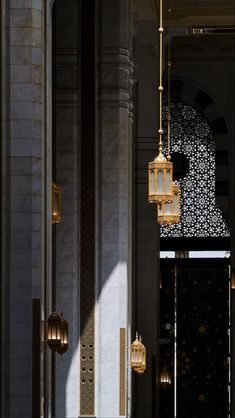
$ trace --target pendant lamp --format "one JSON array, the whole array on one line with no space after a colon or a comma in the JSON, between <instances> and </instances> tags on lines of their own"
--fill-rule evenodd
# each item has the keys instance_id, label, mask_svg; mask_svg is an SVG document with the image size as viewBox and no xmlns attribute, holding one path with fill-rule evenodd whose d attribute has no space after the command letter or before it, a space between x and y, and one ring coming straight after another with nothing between
<instances>
[{"instance_id":1,"label":"pendant lamp","mask_svg":"<svg viewBox=\"0 0 235 418\"><path fill-rule=\"evenodd\" d=\"M166 158L163 153L163 149L162 138L163 134L162 121L162 111L163 81L163 31L164 33L163 24L163 9L162 0L160 0L160 25L159 29L160 43L160 66L159 71L160 75L159 96L159 111L160 109L159 118L159 140L158 153L157 157L153 161L148 164L148 199L150 203L155 203L161 205L165 202L171 202L173 197L173 186L172 182L173 170L173 166L168 155Z\"/></svg>"},{"instance_id":2,"label":"pendant lamp","mask_svg":"<svg viewBox=\"0 0 235 418\"><path fill-rule=\"evenodd\" d=\"M157 209L157 222L160 224L164 224L169 225L178 223L180 220L180 187L173 182L172 183L172 195L173 193L172 201L168 202L163 202ZM171 59L171 32L170 34L171 22L170 18L171 12L171 8L167 11L169 12L168 43L168 114L167 118L168 124L168 153L167 158L169 162L171 159L170 141L171 137L171 83L170 85L171 78L171 68L172 64Z\"/></svg>"},{"instance_id":3,"label":"pendant lamp","mask_svg":"<svg viewBox=\"0 0 235 418\"><path fill-rule=\"evenodd\" d=\"M180 187L173 183L173 201L171 202L163 203L160 208L160 205L157 209L157 223L166 225L177 224L180 220Z\"/></svg>"}]
</instances>

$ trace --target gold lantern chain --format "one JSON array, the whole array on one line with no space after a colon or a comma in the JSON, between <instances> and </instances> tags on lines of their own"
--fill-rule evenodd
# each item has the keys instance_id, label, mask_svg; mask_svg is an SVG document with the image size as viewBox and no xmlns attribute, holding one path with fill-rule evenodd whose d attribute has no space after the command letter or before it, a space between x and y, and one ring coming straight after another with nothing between
<instances>
[{"instance_id":1,"label":"gold lantern chain","mask_svg":"<svg viewBox=\"0 0 235 418\"><path fill-rule=\"evenodd\" d=\"M159 90L159 111L160 109L159 116L159 155L162 155L163 148L162 139L163 134L162 123L162 107L163 87L163 38L163 34L164 30L163 25L163 0L160 0L160 25L159 29L160 45L160 57L159 61L160 65L159 72L160 77Z\"/></svg>"},{"instance_id":2,"label":"gold lantern chain","mask_svg":"<svg viewBox=\"0 0 235 418\"><path fill-rule=\"evenodd\" d=\"M170 146L171 132L171 68L172 64L171 57L171 10L169 7L168 12L168 114L167 118L168 124L168 151L167 160L170 161L171 159L171 150Z\"/></svg>"}]
</instances>

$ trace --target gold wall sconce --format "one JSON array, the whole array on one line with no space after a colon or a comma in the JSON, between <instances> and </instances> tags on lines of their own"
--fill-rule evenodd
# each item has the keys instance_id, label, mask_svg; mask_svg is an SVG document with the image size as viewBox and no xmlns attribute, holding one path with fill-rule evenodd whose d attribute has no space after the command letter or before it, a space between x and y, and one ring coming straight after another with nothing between
<instances>
[{"instance_id":1,"label":"gold wall sconce","mask_svg":"<svg viewBox=\"0 0 235 418\"><path fill-rule=\"evenodd\" d=\"M231 276L231 289L233 289L234 291L235 287L235 273L234 269L231 269L231 274L230 272Z\"/></svg>"},{"instance_id":2,"label":"gold wall sconce","mask_svg":"<svg viewBox=\"0 0 235 418\"><path fill-rule=\"evenodd\" d=\"M60 354L64 354L68 349L68 322L64 319L63 314L59 314L54 310L50 316L49 317L47 323L47 343L50 349Z\"/></svg>"},{"instance_id":3,"label":"gold wall sconce","mask_svg":"<svg viewBox=\"0 0 235 418\"><path fill-rule=\"evenodd\" d=\"M160 380L162 385L171 385L172 382L170 373L166 370L163 370L161 373Z\"/></svg>"},{"instance_id":4,"label":"gold wall sconce","mask_svg":"<svg viewBox=\"0 0 235 418\"><path fill-rule=\"evenodd\" d=\"M61 188L58 186L53 182L52 185L52 224L57 224L61 222Z\"/></svg>"},{"instance_id":5,"label":"gold wall sconce","mask_svg":"<svg viewBox=\"0 0 235 418\"><path fill-rule=\"evenodd\" d=\"M137 332L135 341L131 344L131 351L130 355L131 365L132 370L139 374L143 374L146 369L146 349L142 342L141 336L139 337Z\"/></svg>"}]
</instances>

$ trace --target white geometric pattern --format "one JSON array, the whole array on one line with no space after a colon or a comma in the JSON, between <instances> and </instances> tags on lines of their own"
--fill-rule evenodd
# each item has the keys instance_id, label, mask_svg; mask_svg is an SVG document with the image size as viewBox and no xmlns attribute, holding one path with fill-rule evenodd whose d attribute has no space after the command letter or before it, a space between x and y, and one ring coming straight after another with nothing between
<instances>
[{"instance_id":1,"label":"white geometric pattern","mask_svg":"<svg viewBox=\"0 0 235 418\"><path fill-rule=\"evenodd\" d=\"M174 182L180 186L181 192L181 219L179 223L169 226L161 225L160 230L161 237L229 237L229 229L216 202L215 188L216 176L215 147L215 142L213 134L206 120L200 115L198 111L189 106L182 103L175 103L171 105L171 153L180 153L187 157L189 165L189 169L185 177ZM163 115L164 127L164 144L166 153L167 135L167 107L164 107Z\"/></svg>"}]
</instances>

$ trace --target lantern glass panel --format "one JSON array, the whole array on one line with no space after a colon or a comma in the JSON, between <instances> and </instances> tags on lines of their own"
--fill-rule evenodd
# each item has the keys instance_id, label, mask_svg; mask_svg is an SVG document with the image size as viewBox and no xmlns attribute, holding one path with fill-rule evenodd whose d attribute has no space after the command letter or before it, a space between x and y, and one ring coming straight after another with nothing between
<instances>
[{"instance_id":1,"label":"lantern glass panel","mask_svg":"<svg viewBox=\"0 0 235 418\"><path fill-rule=\"evenodd\" d=\"M163 193L164 189L164 175L162 170L160 170L158 171L157 182L157 187L158 193Z\"/></svg>"},{"instance_id":2,"label":"lantern glass panel","mask_svg":"<svg viewBox=\"0 0 235 418\"><path fill-rule=\"evenodd\" d=\"M173 209L174 216L175 215L177 215L179 211L178 196L177 194L174 194Z\"/></svg>"},{"instance_id":3,"label":"lantern glass panel","mask_svg":"<svg viewBox=\"0 0 235 418\"><path fill-rule=\"evenodd\" d=\"M66 322L65 322L63 327L62 329L61 338L62 344L68 344L68 326Z\"/></svg>"},{"instance_id":4,"label":"lantern glass panel","mask_svg":"<svg viewBox=\"0 0 235 418\"><path fill-rule=\"evenodd\" d=\"M150 194L153 194L155 191L155 175L154 171L151 171L150 176Z\"/></svg>"},{"instance_id":5,"label":"lantern glass panel","mask_svg":"<svg viewBox=\"0 0 235 418\"><path fill-rule=\"evenodd\" d=\"M171 215L172 213L172 203L169 203L169 202L165 204L165 214L167 215Z\"/></svg>"},{"instance_id":6,"label":"lantern glass panel","mask_svg":"<svg viewBox=\"0 0 235 418\"><path fill-rule=\"evenodd\" d=\"M166 193L170 193L171 189L171 175L169 171L167 171L166 174Z\"/></svg>"},{"instance_id":7,"label":"lantern glass panel","mask_svg":"<svg viewBox=\"0 0 235 418\"><path fill-rule=\"evenodd\" d=\"M57 339L56 330L56 326L54 325L52 325L51 330L51 339Z\"/></svg>"}]
</instances>

